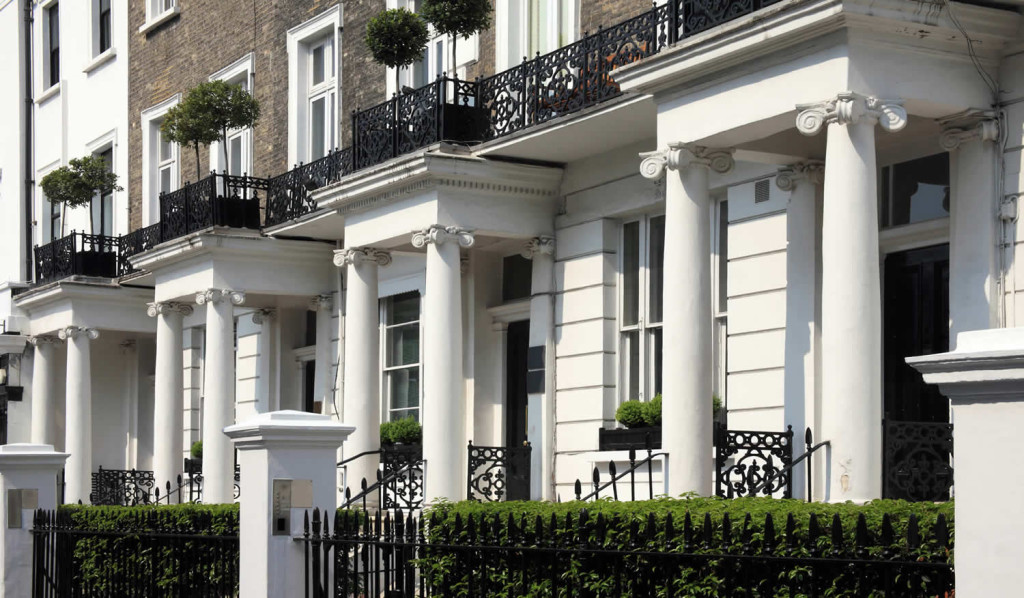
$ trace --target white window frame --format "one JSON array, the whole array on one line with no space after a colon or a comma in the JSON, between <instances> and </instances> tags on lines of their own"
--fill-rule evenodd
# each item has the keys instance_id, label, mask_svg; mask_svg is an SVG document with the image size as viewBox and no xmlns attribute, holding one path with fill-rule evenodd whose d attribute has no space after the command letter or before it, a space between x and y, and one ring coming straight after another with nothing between
<instances>
[{"instance_id":1,"label":"white window frame","mask_svg":"<svg viewBox=\"0 0 1024 598\"><path fill-rule=\"evenodd\" d=\"M405 291L379 298L380 362L381 366L380 393L381 422L392 421L392 413L402 412L401 420L406 414L415 411L417 415L417 421L423 422L423 331L423 313L424 295L420 289ZM388 331L397 328L414 326L419 327L419 354L417 363L395 366L388 366L388 356L390 348L388 344ZM391 409L389 374L403 370L410 370L414 368L419 370L419 389L418 407L395 410ZM417 321L391 325L387 325L388 307L393 297L413 292L419 296L419 314Z\"/></svg>"},{"instance_id":2,"label":"white window frame","mask_svg":"<svg viewBox=\"0 0 1024 598\"><path fill-rule=\"evenodd\" d=\"M65 11L58 0L49 0L38 5L39 9L38 21L41 25L38 29L37 47L40 48L38 62L39 83L36 89L43 90L39 95L38 102L49 97L60 89L60 83L63 72L64 56L58 56L58 79L56 83L50 84L51 77L50 58L50 10L56 6L58 13L58 49L62 44L60 31Z\"/></svg>"},{"instance_id":3,"label":"white window frame","mask_svg":"<svg viewBox=\"0 0 1024 598\"><path fill-rule=\"evenodd\" d=\"M146 11L146 18L145 22L139 29L139 33L145 34L171 19L180 13L180 7L177 0L144 0Z\"/></svg>"},{"instance_id":4,"label":"white window frame","mask_svg":"<svg viewBox=\"0 0 1024 598\"><path fill-rule=\"evenodd\" d=\"M414 89L433 82L442 74L453 75L448 36L437 34L428 23L431 34L423 59L407 67L401 67L398 75L400 87ZM476 62L479 57L479 34L474 34L468 39L459 38L456 45L456 68L454 69L462 79L466 79L466 67ZM420 0L388 0L387 5L389 9L404 8L413 12L418 12ZM387 98L400 90L395 88L395 70L387 67L386 86ZM421 81L417 81L416 72L423 73ZM437 53L441 53L439 66Z\"/></svg>"},{"instance_id":5,"label":"white window frame","mask_svg":"<svg viewBox=\"0 0 1024 598\"><path fill-rule=\"evenodd\" d=\"M337 77L337 62L336 39L328 35L307 45L307 81L308 87L306 91L308 120L306 129L308 138L307 160L316 160L326 155L338 146ZM317 102L323 102L322 115L324 128L322 145L318 147L313 134L313 119L317 112L315 108ZM330 73L325 73L324 78L320 83L314 83L314 61L312 57L317 50L322 50L325 68ZM330 58L331 64L326 63Z\"/></svg>"},{"instance_id":6,"label":"white window frame","mask_svg":"<svg viewBox=\"0 0 1024 598\"><path fill-rule=\"evenodd\" d=\"M171 167L171 185L174 190L180 186L180 151L177 144L171 144L173 158L163 163L159 160L160 124L167 112L181 101L181 94L177 94L162 102L141 112L141 124L143 140L142 164L142 214L143 226L149 226L159 221L159 205L160 173L161 167Z\"/></svg>"},{"instance_id":7,"label":"white window frame","mask_svg":"<svg viewBox=\"0 0 1024 598\"><path fill-rule=\"evenodd\" d=\"M329 106L330 95L334 96L333 113L329 115L335 131L334 146L346 145L339 140L340 122L338 115L342 113L340 88L341 72L340 51L343 7L339 4L287 32L287 43L289 70L288 94L288 164L310 161L311 152L310 115L312 101L321 97L327 97ZM311 85L311 50L328 37L333 42L332 53L335 77L315 87Z\"/></svg>"},{"instance_id":8,"label":"white window frame","mask_svg":"<svg viewBox=\"0 0 1024 598\"><path fill-rule=\"evenodd\" d=\"M619 233L619 253L617 283L618 306L617 315L619 365L618 402L635 399L646 401L652 399L656 393L654 386L655 372L655 333L662 330L665 307L664 293L662 299L662 321L649 322L651 289L650 256L649 250L651 223L653 219L664 216L664 212L654 212L622 221ZM625 324L625 236L626 226L635 222L639 226L638 245L638 284L639 290L637 298L638 320L635 324ZM631 396L629 374L631 370L627 345L627 335L635 332L641 347L638 353L640 362L637 369L639 377L637 396Z\"/></svg>"},{"instance_id":9,"label":"white window frame","mask_svg":"<svg viewBox=\"0 0 1024 598\"><path fill-rule=\"evenodd\" d=\"M52 205L44 194L40 185L36 185L37 193L37 198L35 206L37 217L33 220L36 227L35 237L38 245L43 245L54 241L57 237L51 235L52 219ZM36 179L38 181L51 171L60 166L60 161L55 161L37 170ZM59 208L60 218L64 217L63 210Z\"/></svg>"},{"instance_id":10,"label":"white window frame","mask_svg":"<svg viewBox=\"0 0 1024 598\"><path fill-rule=\"evenodd\" d=\"M231 84L240 84L249 92L252 88L252 74L254 70L254 55L250 53L210 76L209 81L221 80ZM241 167L237 170L237 174L253 174L252 156L253 132L252 128L245 129L234 129L228 132L227 140L229 147L233 139L241 139ZM209 147L209 170L220 172L229 170L229 164L225 163L223 150L219 141L215 141Z\"/></svg>"},{"instance_id":11,"label":"white window frame","mask_svg":"<svg viewBox=\"0 0 1024 598\"><path fill-rule=\"evenodd\" d=\"M530 47L530 0L495 0L495 56L497 72L509 69L521 63L524 56L531 60L536 54L536 49ZM557 18L550 18L545 21L546 27L542 33L541 53L549 52L574 42L580 38L580 0L538 0L548 5L549 15L553 9ZM563 30L566 32L566 39L559 39ZM566 3L563 11L561 3Z\"/></svg>"}]
</instances>

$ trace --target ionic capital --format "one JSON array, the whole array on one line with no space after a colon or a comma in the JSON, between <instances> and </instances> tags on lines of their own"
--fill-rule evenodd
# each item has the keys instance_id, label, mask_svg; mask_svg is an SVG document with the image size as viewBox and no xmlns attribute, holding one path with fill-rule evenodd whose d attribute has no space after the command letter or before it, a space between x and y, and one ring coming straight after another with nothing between
<instances>
[{"instance_id":1,"label":"ionic capital","mask_svg":"<svg viewBox=\"0 0 1024 598\"><path fill-rule=\"evenodd\" d=\"M254 311L251 315L251 319L254 324L261 325L270 321L277 317L277 310L273 308L262 308Z\"/></svg>"},{"instance_id":2,"label":"ionic capital","mask_svg":"<svg viewBox=\"0 0 1024 598\"><path fill-rule=\"evenodd\" d=\"M74 339L81 337L87 340L94 340L98 338L100 334L97 329L79 326L69 326L58 330L58 335L61 340Z\"/></svg>"},{"instance_id":3,"label":"ionic capital","mask_svg":"<svg viewBox=\"0 0 1024 598\"><path fill-rule=\"evenodd\" d=\"M540 255L553 256L555 251L555 238L548 236L539 236L532 239L526 243L521 253L522 257L533 260L535 256Z\"/></svg>"},{"instance_id":4,"label":"ionic capital","mask_svg":"<svg viewBox=\"0 0 1024 598\"><path fill-rule=\"evenodd\" d=\"M155 317L159 315L181 314L183 316L188 316L192 314L194 310L192 306L188 304L177 302L154 302L147 304L147 313L149 317Z\"/></svg>"},{"instance_id":5,"label":"ionic capital","mask_svg":"<svg viewBox=\"0 0 1024 598\"><path fill-rule=\"evenodd\" d=\"M650 152L642 152L638 155L642 158L640 169L642 176L651 180L658 180L664 175L666 168L674 170L681 170L690 166L704 167L722 174L729 172L734 166L733 149L715 149L688 143L669 143L667 148Z\"/></svg>"},{"instance_id":6,"label":"ionic capital","mask_svg":"<svg viewBox=\"0 0 1024 598\"><path fill-rule=\"evenodd\" d=\"M799 112L796 119L796 126L800 133L809 136L815 135L828 124L848 125L863 122L878 123L886 131L895 132L904 128L907 123L907 113L900 99L881 99L852 92L842 92L832 99L814 103L796 105Z\"/></svg>"},{"instance_id":7,"label":"ionic capital","mask_svg":"<svg viewBox=\"0 0 1024 598\"><path fill-rule=\"evenodd\" d=\"M242 305L245 300L245 293L241 291L237 291L226 289L210 289L198 292L196 296L196 304L203 305L209 303L214 304L224 300L228 301L234 305Z\"/></svg>"},{"instance_id":8,"label":"ionic capital","mask_svg":"<svg viewBox=\"0 0 1024 598\"><path fill-rule=\"evenodd\" d=\"M970 141L979 141L998 142L1000 135L1000 124L994 112L972 109L958 114L943 118L938 121L943 130L939 139L940 146L947 151L957 150L961 144Z\"/></svg>"},{"instance_id":9,"label":"ionic capital","mask_svg":"<svg viewBox=\"0 0 1024 598\"><path fill-rule=\"evenodd\" d=\"M333 308L333 299L331 295L327 294L321 294L311 298L309 302L309 309L312 311L324 310L329 311Z\"/></svg>"},{"instance_id":10,"label":"ionic capital","mask_svg":"<svg viewBox=\"0 0 1024 598\"><path fill-rule=\"evenodd\" d=\"M810 161L791 165L779 171L776 177L776 184L778 188L784 191L793 191L800 182L806 181L813 185L821 185L824 180L824 163L817 161Z\"/></svg>"},{"instance_id":11,"label":"ionic capital","mask_svg":"<svg viewBox=\"0 0 1024 598\"><path fill-rule=\"evenodd\" d=\"M58 344L62 339L52 335L36 335L28 338L29 343L36 347L50 345Z\"/></svg>"},{"instance_id":12,"label":"ionic capital","mask_svg":"<svg viewBox=\"0 0 1024 598\"><path fill-rule=\"evenodd\" d=\"M413 233L412 240L413 247L421 248L429 244L441 245L449 241L457 243L460 247L467 248L473 245L475 240L472 232L465 229L453 226L445 226L434 224L423 230Z\"/></svg>"},{"instance_id":13,"label":"ionic capital","mask_svg":"<svg viewBox=\"0 0 1024 598\"><path fill-rule=\"evenodd\" d=\"M356 248L348 248L334 251L333 264L338 267L343 267L350 264L365 263L375 263L381 267L389 266L392 262L392 257L391 252L370 247L358 247Z\"/></svg>"}]
</instances>

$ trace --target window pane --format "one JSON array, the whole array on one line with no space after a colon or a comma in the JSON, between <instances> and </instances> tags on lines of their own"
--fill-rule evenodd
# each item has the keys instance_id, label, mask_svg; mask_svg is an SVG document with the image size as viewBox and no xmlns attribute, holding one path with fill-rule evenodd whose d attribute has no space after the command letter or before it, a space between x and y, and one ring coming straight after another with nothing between
<instances>
[{"instance_id":1,"label":"window pane","mask_svg":"<svg viewBox=\"0 0 1024 598\"><path fill-rule=\"evenodd\" d=\"M388 372L388 383L390 402L389 410L415 408L419 406L419 367L405 369ZM399 414L399 418L403 417L407 414Z\"/></svg>"},{"instance_id":2,"label":"window pane","mask_svg":"<svg viewBox=\"0 0 1024 598\"><path fill-rule=\"evenodd\" d=\"M949 168L949 156L947 152L886 167L882 172L883 216L883 225L888 227L914 223L949 216L949 190L950 177Z\"/></svg>"},{"instance_id":3,"label":"window pane","mask_svg":"<svg viewBox=\"0 0 1024 598\"><path fill-rule=\"evenodd\" d=\"M336 138L336 120L335 116L336 112L335 104L336 100L335 94L332 92L330 95L330 109L326 116L330 124L330 129L329 142L326 149L330 150L337 147Z\"/></svg>"},{"instance_id":4,"label":"window pane","mask_svg":"<svg viewBox=\"0 0 1024 598\"><path fill-rule=\"evenodd\" d=\"M444 71L444 54L443 41L437 41L435 47L435 75L441 75Z\"/></svg>"},{"instance_id":5,"label":"window pane","mask_svg":"<svg viewBox=\"0 0 1024 598\"><path fill-rule=\"evenodd\" d=\"M241 135L237 135L229 140L229 174L236 176L240 176L242 173L242 139Z\"/></svg>"},{"instance_id":6,"label":"window pane","mask_svg":"<svg viewBox=\"0 0 1024 598\"><path fill-rule=\"evenodd\" d=\"M651 397L661 393L662 389L662 367L663 361L662 357L663 351L662 332L662 328L654 328L649 330L651 352L650 359L652 366Z\"/></svg>"},{"instance_id":7,"label":"window pane","mask_svg":"<svg viewBox=\"0 0 1024 598\"><path fill-rule=\"evenodd\" d=\"M622 334L622 354L623 364L622 371L625 379L621 381L625 393L624 400L640 399L640 352L639 331L631 331Z\"/></svg>"},{"instance_id":8,"label":"window pane","mask_svg":"<svg viewBox=\"0 0 1024 598\"><path fill-rule=\"evenodd\" d=\"M502 282L502 297L505 302L530 297L532 293L532 261L525 258L520 255L506 256L503 261Z\"/></svg>"},{"instance_id":9,"label":"window pane","mask_svg":"<svg viewBox=\"0 0 1024 598\"><path fill-rule=\"evenodd\" d=\"M312 52L312 85L317 85L321 83L325 80L325 65L324 46L320 45L315 47Z\"/></svg>"},{"instance_id":10,"label":"window pane","mask_svg":"<svg viewBox=\"0 0 1024 598\"><path fill-rule=\"evenodd\" d=\"M406 293L401 295L397 295L391 298L388 313L387 324L391 325L417 321L419 318L419 312L420 308L419 303L420 298L418 293Z\"/></svg>"},{"instance_id":11,"label":"window pane","mask_svg":"<svg viewBox=\"0 0 1024 598\"><path fill-rule=\"evenodd\" d=\"M159 175L160 181L159 191L162 193L167 193L172 191L171 184L171 167L165 167L160 169Z\"/></svg>"},{"instance_id":12,"label":"window pane","mask_svg":"<svg viewBox=\"0 0 1024 598\"><path fill-rule=\"evenodd\" d=\"M311 107L311 160L319 159L325 155L324 149L325 143L325 115L326 97L320 97L312 102Z\"/></svg>"},{"instance_id":13,"label":"window pane","mask_svg":"<svg viewBox=\"0 0 1024 598\"><path fill-rule=\"evenodd\" d=\"M103 196L101 200L102 210L102 214L101 229L99 233L109 236L113 236L113 194L108 194Z\"/></svg>"},{"instance_id":14,"label":"window pane","mask_svg":"<svg viewBox=\"0 0 1024 598\"><path fill-rule=\"evenodd\" d=\"M622 316L624 325L636 325L639 320L639 265L640 255L639 222L631 222L624 225L623 242L623 286L622 295L623 307Z\"/></svg>"},{"instance_id":15,"label":"window pane","mask_svg":"<svg viewBox=\"0 0 1024 598\"><path fill-rule=\"evenodd\" d=\"M650 231L648 247L649 301L649 307L648 322L661 322L663 310L663 274L665 231L665 216L658 216L650 220Z\"/></svg>"},{"instance_id":16,"label":"window pane","mask_svg":"<svg viewBox=\"0 0 1024 598\"><path fill-rule=\"evenodd\" d=\"M387 367L401 366L417 363L420 355L419 334L419 323L414 323L387 329Z\"/></svg>"},{"instance_id":17,"label":"window pane","mask_svg":"<svg viewBox=\"0 0 1024 598\"><path fill-rule=\"evenodd\" d=\"M721 312L726 312L728 308L728 237L729 223L728 201L721 201L719 212L718 233L718 310Z\"/></svg>"},{"instance_id":18,"label":"window pane","mask_svg":"<svg viewBox=\"0 0 1024 598\"><path fill-rule=\"evenodd\" d=\"M159 137L158 146L159 144L159 161L162 162L173 159L173 154L171 142L165 140L162 134L158 133Z\"/></svg>"}]
</instances>

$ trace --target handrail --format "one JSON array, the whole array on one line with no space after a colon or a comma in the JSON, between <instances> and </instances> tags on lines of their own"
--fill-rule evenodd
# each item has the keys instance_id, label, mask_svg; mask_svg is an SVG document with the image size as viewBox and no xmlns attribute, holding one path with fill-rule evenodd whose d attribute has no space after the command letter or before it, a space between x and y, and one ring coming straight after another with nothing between
<instances>
[{"instance_id":1,"label":"handrail","mask_svg":"<svg viewBox=\"0 0 1024 598\"><path fill-rule=\"evenodd\" d=\"M768 487L774 479L787 473L792 471L795 466L806 459L808 460L807 467L807 493L806 502L812 502L812 475L813 470L811 466L810 458L816 451L824 446L830 446L830 440L822 441L812 446L813 440L811 429L808 427L805 433L805 442L806 448L804 453L785 467L779 470L771 472L762 483L751 490L750 495L755 496L766 487Z\"/></svg>"},{"instance_id":2,"label":"handrail","mask_svg":"<svg viewBox=\"0 0 1024 598\"><path fill-rule=\"evenodd\" d=\"M613 460L609 460L609 473L613 478L602 486L600 482L600 473L596 466L593 471L593 478L594 490L589 494L581 498L582 485L578 478L575 483L575 489L576 500L586 501L590 499L599 497L601 491L611 486L614 499L618 501L618 491L616 482L630 474L631 500L635 500L635 472L644 465L648 465L648 476L649 498L653 498L653 483L651 467L654 457L663 456L667 453L660 452L655 453L647 447L648 456L639 462L636 461L636 449L630 448L629 453L630 468L620 474L616 474L616 467Z\"/></svg>"},{"instance_id":3,"label":"handrail","mask_svg":"<svg viewBox=\"0 0 1024 598\"><path fill-rule=\"evenodd\" d=\"M361 482L361 491L354 496L350 496L350 490L346 486L345 495L345 500L339 508L349 508L358 501L362 500L365 511L366 496L376 490L381 488L386 484L397 480L399 476L407 471L411 471L414 466L421 466L424 462L423 458L418 460L411 461L401 466L397 469L386 475L382 475L379 469L377 472L377 481L368 486L364 477Z\"/></svg>"},{"instance_id":4,"label":"handrail","mask_svg":"<svg viewBox=\"0 0 1024 598\"><path fill-rule=\"evenodd\" d=\"M337 463L338 467L344 466L343 465L363 456L373 454L380 454L383 452L379 449L377 450L365 451L356 455L343 460Z\"/></svg>"}]
</instances>

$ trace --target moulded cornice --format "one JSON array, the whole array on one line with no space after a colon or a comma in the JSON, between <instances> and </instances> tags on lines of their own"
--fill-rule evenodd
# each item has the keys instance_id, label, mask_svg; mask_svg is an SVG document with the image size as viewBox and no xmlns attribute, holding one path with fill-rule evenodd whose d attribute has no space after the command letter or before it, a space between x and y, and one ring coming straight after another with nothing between
<instances>
[{"instance_id":1,"label":"moulded cornice","mask_svg":"<svg viewBox=\"0 0 1024 598\"><path fill-rule=\"evenodd\" d=\"M115 283L105 284L97 284L69 281L61 282L31 290L18 295L14 301L17 306L27 312L31 317L32 312L62 301L100 301L106 304L131 306L135 310L141 305L152 301L153 295L152 289L125 287L120 286Z\"/></svg>"},{"instance_id":2,"label":"moulded cornice","mask_svg":"<svg viewBox=\"0 0 1024 598\"><path fill-rule=\"evenodd\" d=\"M215 230L192 234L157 246L150 250L129 258L135 268L152 272L183 261L215 257L229 257L237 259L258 261L262 263L285 263L297 261L308 264L308 260L329 259L331 248L329 243L313 241L303 241L265 237L258 234L243 234L219 232Z\"/></svg>"},{"instance_id":3,"label":"moulded cornice","mask_svg":"<svg viewBox=\"0 0 1024 598\"><path fill-rule=\"evenodd\" d=\"M557 196L562 176L562 169L557 167L528 165L496 161L478 157L431 152L424 152L397 159L374 168L368 168L313 193L313 198L322 211L331 211L342 215L359 212L416 194L437 191L471 192L478 195L501 196L512 198L527 196L554 200Z\"/></svg>"},{"instance_id":4,"label":"moulded cornice","mask_svg":"<svg viewBox=\"0 0 1024 598\"><path fill-rule=\"evenodd\" d=\"M960 55L964 61L969 60L960 34L939 3L933 6L896 0L786 0L680 41L674 46L641 61L623 66L616 70L616 81L624 91L670 95L692 92L692 86L684 91L682 85L752 62L779 51L840 30L863 32L872 37L872 43L914 52L941 53L950 60ZM972 5L956 3L956 14L983 52L996 56L1004 47L1015 39L1020 17L1016 12Z\"/></svg>"}]
</instances>

